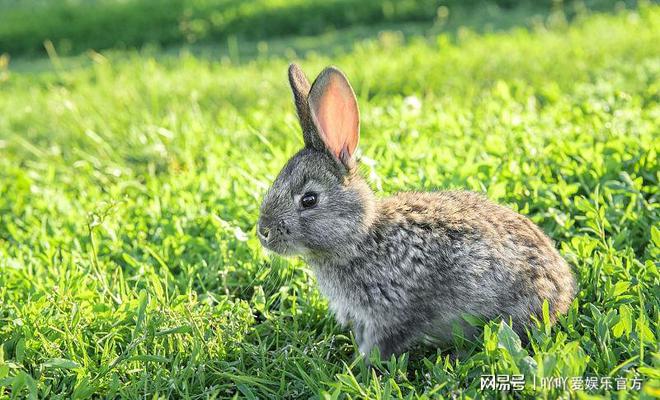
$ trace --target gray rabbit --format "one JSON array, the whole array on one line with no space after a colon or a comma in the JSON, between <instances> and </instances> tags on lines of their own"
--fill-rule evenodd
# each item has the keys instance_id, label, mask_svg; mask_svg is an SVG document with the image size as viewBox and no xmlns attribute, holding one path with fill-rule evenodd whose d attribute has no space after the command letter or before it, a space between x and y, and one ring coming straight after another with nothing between
<instances>
[{"instance_id":1,"label":"gray rabbit","mask_svg":"<svg viewBox=\"0 0 660 400\"><path fill-rule=\"evenodd\" d=\"M469 335L471 328L464 320L466 313L483 319L510 318L519 334L531 320L530 316L541 316L544 299L548 301L552 318L567 311L575 293L575 283L572 273L547 236L528 219L475 193L459 191L425 193L407 192L379 200L358 172L355 155L359 137L359 113L356 97L345 75L334 66L324 69L311 86L299 67L293 63L289 68L289 79L306 146L287 162L263 200L257 230L260 241L266 248L283 255L299 255L312 267L323 295L327 297L338 322L352 327L360 352L367 355L376 347L384 359L422 341L449 341L455 323Z\"/></svg>"}]
</instances>

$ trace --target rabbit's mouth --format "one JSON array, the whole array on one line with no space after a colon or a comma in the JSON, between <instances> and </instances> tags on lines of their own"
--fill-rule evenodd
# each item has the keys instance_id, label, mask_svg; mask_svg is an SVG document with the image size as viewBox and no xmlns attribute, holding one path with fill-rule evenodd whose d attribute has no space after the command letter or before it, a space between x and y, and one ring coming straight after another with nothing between
<instances>
[{"instance_id":1,"label":"rabbit's mouth","mask_svg":"<svg viewBox=\"0 0 660 400\"><path fill-rule=\"evenodd\" d=\"M293 243L292 243L277 230L272 230L260 224L257 228L257 235L263 247L271 251L284 256L289 256L296 255L301 253Z\"/></svg>"}]
</instances>

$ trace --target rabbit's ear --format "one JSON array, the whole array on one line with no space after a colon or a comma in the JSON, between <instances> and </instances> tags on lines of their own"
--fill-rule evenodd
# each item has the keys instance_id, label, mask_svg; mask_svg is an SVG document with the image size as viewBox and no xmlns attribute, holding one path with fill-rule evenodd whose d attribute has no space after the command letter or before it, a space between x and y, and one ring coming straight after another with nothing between
<instances>
[{"instance_id":1,"label":"rabbit's ear","mask_svg":"<svg viewBox=\"0 0 660 400\"><path fill-rule=\"evenodd\" d=\"M289 82L293 93L294 101L302 130L305 146L320 149L324 148L323 144L316 131L316 128L311 116L307 99L310 91L310 84L302 70L297 64L293 63L289 65L288 74Z\"/></svg>"},{"instance_id":2,"label":"rabbit's ear","mask_svg":"<svg viewBox=\"0 0 660 400\"><path fill-rule=\"evenodd\" d=\"M354 165L354 155L359 139L359 112L356 97L347 79L341 71L334 67L328 67L320 73L312 85L308 99L310 113L319 136L329 151L350 170Z\"/></svg>"}]
</instances>

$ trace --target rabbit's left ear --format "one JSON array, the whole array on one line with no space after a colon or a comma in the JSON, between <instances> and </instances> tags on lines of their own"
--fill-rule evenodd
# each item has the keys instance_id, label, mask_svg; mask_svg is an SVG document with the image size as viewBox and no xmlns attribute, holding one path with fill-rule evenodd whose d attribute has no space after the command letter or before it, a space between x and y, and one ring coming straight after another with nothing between
<instances>
[{"instance_id":1,"label":"rabbit's left ear","mask_svg":"<svg viewBox=\"0 0 660 400\"><path fill-rule=\"evenodd\" d=\"M317 133L316 128L312 119L308 103L308 97L310 90L310 85L305 75L300 67L293 62L289 67L288 72L289 81L292 91L297 112L302 130L305 146L322 150L324 146Z\"/></svg>"},{"instance_id":2,"label":"rabbit's left ear","mask_svg":"<svg viewBox=\"0 0 660 400\"><path fill-rule=\"evenodd\" d=\"M356 97L347 79L341 71L334 67L329 67L322 71L312 85L308 98L310 113L319 135L325 146L348 170L354 166L354 155L359 141L359 112Z\"/></svg>"}]
</instances>

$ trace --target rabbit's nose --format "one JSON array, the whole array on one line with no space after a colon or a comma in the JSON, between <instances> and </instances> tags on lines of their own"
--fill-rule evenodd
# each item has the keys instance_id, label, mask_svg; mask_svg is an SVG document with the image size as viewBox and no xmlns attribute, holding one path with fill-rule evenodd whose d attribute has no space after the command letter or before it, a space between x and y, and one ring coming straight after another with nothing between
<instances>
[{"instance_id":1,"label":"rabbit's nose","mask_svg":"<svg viewBox=\"0 0 660 400\"><path fill-rule=\"evenodd\" d=\"M269 228L261 223L259 223L257 231L259 235L262 240L267 240L269 236L270 232L270 228Z\"/></svg>"}]
</instances>

